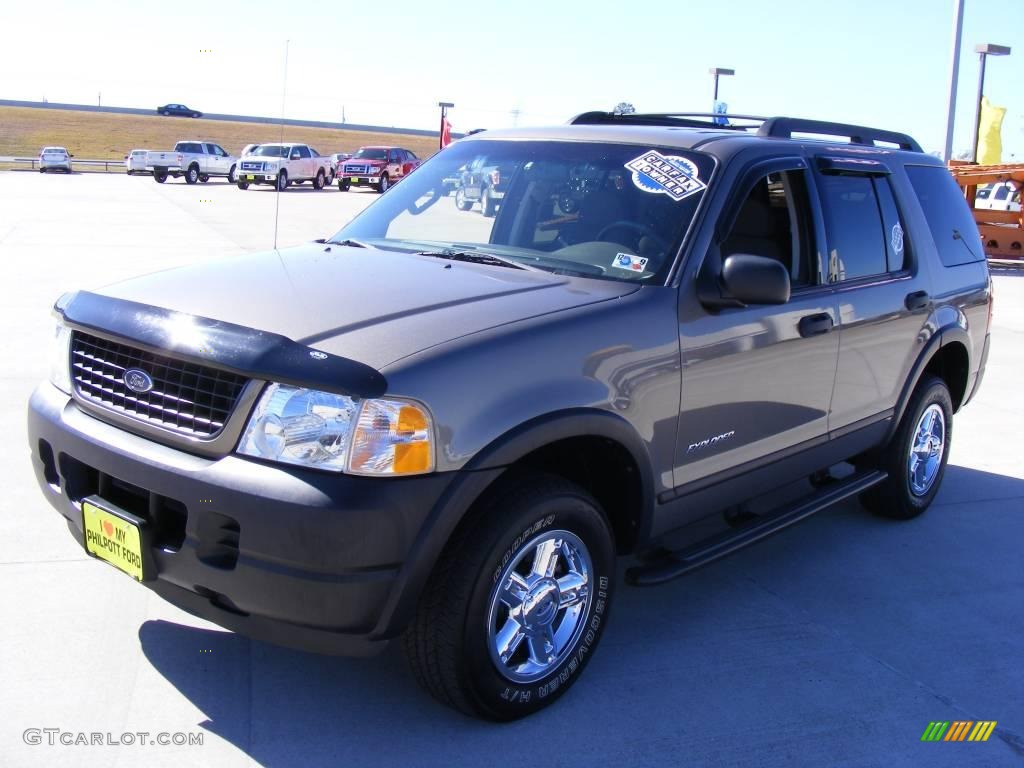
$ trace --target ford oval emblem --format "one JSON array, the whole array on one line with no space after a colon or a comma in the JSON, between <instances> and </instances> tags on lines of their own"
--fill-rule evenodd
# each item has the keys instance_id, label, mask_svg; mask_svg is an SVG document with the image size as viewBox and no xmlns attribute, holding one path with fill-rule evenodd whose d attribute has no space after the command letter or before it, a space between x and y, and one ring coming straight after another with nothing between
<instances>
[{"instance_id":1,"label":"ford oval emblem","mask_svg":"<svg viewBox=\"0 0 1024 768\"><path fill-rule=\"evenodd\" d=\"M125 371L123 376L123 380L128 389L136 393L141 394L147 393L153 389L154 383L150 375L141 369L132 368Z\"/></svg>"}]
</instances>

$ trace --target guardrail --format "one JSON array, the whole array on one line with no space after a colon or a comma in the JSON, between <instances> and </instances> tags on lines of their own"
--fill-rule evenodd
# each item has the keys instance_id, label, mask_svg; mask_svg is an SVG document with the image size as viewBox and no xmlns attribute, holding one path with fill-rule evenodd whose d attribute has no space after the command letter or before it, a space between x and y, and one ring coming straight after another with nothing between
<instances>
[{"instance_id":1,"label":"guardrail","mask_svg":"<svg viewBox=\"0 0 1024 768\"><path fill-rule=\"evenodd\" d=\"M103 166L105 172L110 172L112 166L116 170L125 171L125 161L122 159L110 159L106 160L94 159L85 159L71 158L72 166ZM31 169L35 170L39 161L39 157L0 157L0 163L27 163L31 165Z\"/></svg>"}]
</instances>

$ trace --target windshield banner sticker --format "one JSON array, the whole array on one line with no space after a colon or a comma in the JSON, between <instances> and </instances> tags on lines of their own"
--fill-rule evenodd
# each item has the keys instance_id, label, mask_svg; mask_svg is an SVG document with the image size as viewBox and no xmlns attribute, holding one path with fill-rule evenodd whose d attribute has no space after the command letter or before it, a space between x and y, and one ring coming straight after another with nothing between
<instances>
[{"instance_id":1,"label":"windshield banner sticker","mask_svg":"<svg viewBox=\"0 0 1024 768\"><path fill-rule=\"evenodd\" d=\"M630 271L643 272L649 259L646 258L624 253L617 253L612 264L613 267Z\"/></svg>"},{"instance_id":2,"label":"windshield banner sticker","mask_svg":"<svg viewBox=\"0 0 1024 768\"><path fill-rule=\"evenodd\" d=\"M665 156L656 151L652 150L625 164L626 168L632 171L632 181L637 188L643 191L656 194L665 194L676 201L680 201L705 189L706 185L698 179L698 169L694 163L682 157L676 156Z\"/></svg>"}]
</instances>

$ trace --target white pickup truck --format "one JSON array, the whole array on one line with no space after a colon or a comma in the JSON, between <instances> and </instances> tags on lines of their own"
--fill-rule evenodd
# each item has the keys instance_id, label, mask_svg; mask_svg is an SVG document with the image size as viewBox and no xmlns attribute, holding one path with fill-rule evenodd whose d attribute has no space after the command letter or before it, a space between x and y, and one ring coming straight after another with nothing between
<instances>
[{"instance_id":1,"label":"white pickup truck","mask_svg":"<svg viewBox=\"0 0 1024 768\"><path fill-rule=\"evenodd\" d=\"M289 184L309 181L317 191L333 183L334 175L334 166L329 157L322 156L314 149L305 144L289 143L259 144L250 154L243 156L239 162L237 181L238 188L244 190L251 184L264 184L275 185L279 191L286 189Z\"/></svg>"},{"instance_id":2,"label":"white pickup truck","mask_svg":"<svg viewBox=\"0 0 1024 768\"><path fill-rule=\"evenodd\" d=\"M213 143L196 141L179 141L173 151L150 151L146 153L145 170L151 173L158 183L164 183L169 176L176 178L184 175L186 183L206 182L213 176L226 177L229 183L236 183L237 160L218 145Z\"/></svg>"}]
</instances>

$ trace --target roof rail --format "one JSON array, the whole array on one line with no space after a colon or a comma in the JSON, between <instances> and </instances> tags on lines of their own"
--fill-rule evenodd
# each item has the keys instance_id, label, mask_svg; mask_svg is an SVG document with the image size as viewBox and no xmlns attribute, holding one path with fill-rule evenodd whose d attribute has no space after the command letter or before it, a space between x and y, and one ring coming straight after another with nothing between
<instances>
[{"instance_id":1,"label":"roof rail","mask_svg":"<svg viewBox=\"0 0 1024 768\"><path fill-rule=\"evenodd\" d=\"M824 136L847 137L852 144L875 146L877 142L893 144L903 150L923 152L921 146L907 134L855 125L797 118L783 117L773 117L764 121L758 131L758 135L779 138L792 138L793 133L816 134Z\"/></svg>"},{"instance_id":2,"label":"roof rail","mask_svg":"<svg viewBox=\"0 0 1024 768\"><path fill-rule=\"evenodd\" d=\"M569 125L629 124L636 125L704 128L730 130L745 130L753 126L720 125L714 122L713 118L743 119L761 121L766 118L738 115L723 115L711 113L643 113L621 114L599 111L581 113L569 120Z\"/></svg>"}]
</instances>

